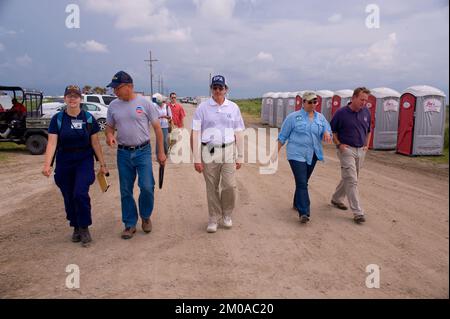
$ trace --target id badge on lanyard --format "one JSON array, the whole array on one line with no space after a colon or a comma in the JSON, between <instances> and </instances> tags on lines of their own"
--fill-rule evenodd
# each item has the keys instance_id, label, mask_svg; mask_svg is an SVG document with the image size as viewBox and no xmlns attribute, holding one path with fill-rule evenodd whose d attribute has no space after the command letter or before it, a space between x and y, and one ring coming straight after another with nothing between
<instances>
[{"instance_id":1,"label":"id badge on lanyard","mask_svg":"<svg viewBox=\"0 0 450 319\"><path fill-rule=\"evenodd\" d=\"M72 129L76 129L79 130L83 129L83 121L81 120L73 120L72 118L71 123Z\"/></svg>"}]
</instances>

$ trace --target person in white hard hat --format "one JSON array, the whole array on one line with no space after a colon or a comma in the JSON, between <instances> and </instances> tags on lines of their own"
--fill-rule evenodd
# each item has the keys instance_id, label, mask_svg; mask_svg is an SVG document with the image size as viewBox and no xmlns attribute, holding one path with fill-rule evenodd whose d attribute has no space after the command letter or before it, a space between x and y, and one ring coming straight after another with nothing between
<instances>
[{"instance_id":1,"label":"person in white hard hat","mask_svg":"<svg viewBox=\"0 0 450 319\"><path fill-rule=\"evenodd\" d=\"M159 114L160 125L163 133L164 153L167 155L168 151L169 141L169 126L171 125L172 117L172 113L171 109L164 100L163 96L159 93L155 93L152 97L153 102L157 105L157 109ZM157 154L160 146L156 143L156 152Z\"/></svg>"}]
</instances>

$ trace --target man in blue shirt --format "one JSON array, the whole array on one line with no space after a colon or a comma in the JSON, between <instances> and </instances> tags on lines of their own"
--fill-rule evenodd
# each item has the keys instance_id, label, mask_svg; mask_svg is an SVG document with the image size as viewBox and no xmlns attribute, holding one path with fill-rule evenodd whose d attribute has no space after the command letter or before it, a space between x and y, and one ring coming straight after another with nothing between
<instances>
[{"instance_id":1,"label":"man in blue shirt","mask_svg":"<svg viewBox=\"0 0 450 319\"><path fill-rule=\"evenodd\" d=\"M318 101L317 95L313 92L306 92L303 96L303 108L288 115L283 124L278 139L278 152L288 140L287 151L287 157L295 178L296 188L294 198L294 208L298 211L301 223L307 223L310 219L310 200L308 190L308 182L316 164L317 160L323 160L323 155L322 140L331 143L331 132L330 125L322 114L315 111Z\"/></svg>"},{"instance_id":2,"label":"man in blue shirt","mask_svg":"<svg viewBox=\"0 0 450 319\"><path fill-rule=\"evenodd\" d=\"M331 121L331 128L333 132L333 139L337 149L337 154L341 164L341 180L332 197L331 203L336 207L343 210L349 209L342 203L346 195L354 216L354 221L359 224L365 222L365 215L359 204L358 182L359 172L362 167L369 144L371 132L371 115L366 106L370 92L367 88L361 87L354 90L351 102L346 106L337 111Z\"/></svg>"}]
</instances>

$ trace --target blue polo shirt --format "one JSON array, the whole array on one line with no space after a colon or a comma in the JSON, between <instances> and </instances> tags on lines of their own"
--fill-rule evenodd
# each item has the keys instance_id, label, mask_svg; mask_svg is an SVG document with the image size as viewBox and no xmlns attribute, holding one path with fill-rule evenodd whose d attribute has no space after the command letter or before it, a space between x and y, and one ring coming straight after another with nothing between
<instances>
[{"instance_id":1,"label":"blue polo shirt","mask_svg":"<svg viewBox=\"0 0 450 319\"><path fill-rule=\"evenodd\" d=\"M286 150L288 160L293 160L301 162L305 162L309 165L311 165L314 154L317 156L318 160L323 161L323 153L322 140L325 132L331 133L329 124L325 118L321 113L314 112L314 119L310 122L308 113L302 109L300 110L289 114L283 123L278 139L281 144L288 142Z\"/></svg>"},{"instance_id":2,"label":"blue polo shirt","mask_svg":"<svg viewBox=\"0 0 450 319\"><path fill-rule=\"evenodd\" d=\"M364 146L366 141L367 136L371 129L370 125L371 121L371 115L369 110L364 106L359 112L355 112L350 108L350 104L345 107L341 108L336 112L331 121L331 128L333 133L337 133L340 143L359 148Z\"/></svg>"}]
</instances>

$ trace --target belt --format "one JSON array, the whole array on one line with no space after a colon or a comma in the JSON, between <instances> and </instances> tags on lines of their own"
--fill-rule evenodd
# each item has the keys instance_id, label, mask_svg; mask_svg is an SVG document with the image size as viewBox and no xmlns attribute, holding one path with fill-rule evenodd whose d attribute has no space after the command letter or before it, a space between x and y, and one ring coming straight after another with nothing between
<instances>
[{"instance_id":1,"label":"belt","mask_svg":"<svg viewBox=\"0 0 450 319\"><path fill-rule=\"evenodd\" d=\"M208 147L210 154L214 154L214 153L215 148L224 148L226 147L234 144L234 142L233 142L225 144L226 143L224 143L220 145L215 145L206 143L202 143L202 145Z\"/></svg>"},{"instance_id":2,"label":"belt","mask_svg":"<svg viewBox=\"0 0 450 319\"><path fill-rule=\"evenodd\" d=\"M118 145L118 149L120 149L132 151L144 148L145 146L149 145L150 141L147 141L140 145L134 146Z\"/></svg>"},{"instance_id":3,"label":"belt","mask_svg":"<svg viewBox=\"0 0 450 319\"><path fill-rule=\"evenodd\" d=\"M224 148L226 147L234 144L234 142L223 144L215 145L207 143L203 143L202 141L202 145L205 146L209 146L210 144L210 147L215 148Z\"/></svg>"}]
</instances>

